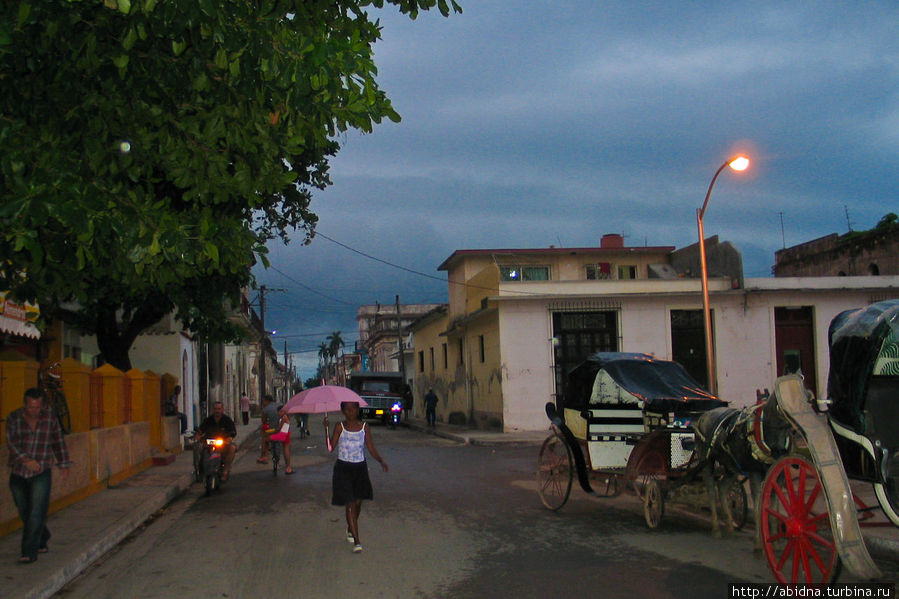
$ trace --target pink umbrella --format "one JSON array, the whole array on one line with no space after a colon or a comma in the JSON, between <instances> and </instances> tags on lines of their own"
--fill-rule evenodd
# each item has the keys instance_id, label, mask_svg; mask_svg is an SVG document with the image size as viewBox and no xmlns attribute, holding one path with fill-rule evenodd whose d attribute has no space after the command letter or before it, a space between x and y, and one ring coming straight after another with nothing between
<instances>
[{"instance_id":1,"label":"pink umbrella","mask_svg":"<svg viewBox=\"0 0 899 599\"><path fill-rule=\"evenodd\" d=\"M369 405L357 393L346 387L330 385L323 385L305 390L295 395L282 407L286 413L323 413L340 411L340 402L355 402L362 406Z\"/></svg>"}]
</instances>

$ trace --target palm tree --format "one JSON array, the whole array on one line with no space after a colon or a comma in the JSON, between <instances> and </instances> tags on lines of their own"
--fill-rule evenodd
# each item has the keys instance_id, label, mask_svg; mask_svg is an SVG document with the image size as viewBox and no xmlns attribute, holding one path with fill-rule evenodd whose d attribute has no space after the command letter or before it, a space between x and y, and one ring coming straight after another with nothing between
<instances>
[{"instance_id":1,"label":"palm tree","mask_svg":"<svg viewBox=\"0 0 899 599\"><path fill-rule=\"evenodd\" d=\"M318 374L320 380L326 380L327 376L327 369L330 359L330 348L326 342L322 342L319 346L318 354L319 358L319 363Z\"/></svg>"},{"instance_id":2,"label":"palm tree","mask_svg":"<svg viewBox=\"0 0 899 599\"><path fill-rule=\"evenodd\" d=\"M340 349L345 346L341 331L333 331L326 339L331 357L336 365L336 360L339 354ZM336 367L335 369L335 375L336 373Z\"/></svg>"}]
</instances>

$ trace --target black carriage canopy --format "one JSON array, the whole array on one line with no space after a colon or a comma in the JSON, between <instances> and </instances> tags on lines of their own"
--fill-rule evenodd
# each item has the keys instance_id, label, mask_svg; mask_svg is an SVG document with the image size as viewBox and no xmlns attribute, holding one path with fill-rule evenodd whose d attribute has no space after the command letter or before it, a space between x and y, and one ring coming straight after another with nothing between
<instances>
[{"instance_id":1,"label":"black carriage canopy","mask_svg":"<svg viewBox=\"0 0 899 599\"><path fill-rule=\"evenodd\" d=\"M828 381L828 396L832 401L830 412L833 418L863 435L872 432L867 430L873 422L881 420L894 430L899 431L894 425L899 419L899 402L895 391L899 388L899 300L887 300L858 309L843 311L832 320L829 328L830 366ZM869 416L866 422L865 413Z\"/></svg>"},{"instance_id":2,"label":"black carriage canopy","mask_svg":"<svg viewBox=\"0 0 899 599\"><path fill-rule=\"evenodd\" d=\"M569 372L565 408L583 410L589 405L606 404L610 405L635 404L644 409L660 413L708 410L728 404L707 391L687 373L679 363L657 359L647 354L618 352L600 352L594 354Z\"/></svg>"}]
</instances>

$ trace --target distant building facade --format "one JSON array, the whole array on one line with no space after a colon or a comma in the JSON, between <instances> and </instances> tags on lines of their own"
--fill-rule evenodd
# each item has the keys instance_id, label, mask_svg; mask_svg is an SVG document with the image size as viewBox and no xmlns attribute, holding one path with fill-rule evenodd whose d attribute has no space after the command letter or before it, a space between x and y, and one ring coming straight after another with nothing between
<instances>
[{"instance_id":1,"label":"distant building facade","mask_svg":"<svg viewBox=\"0 0 899 599\"><path fill-rule=\"evenodd\" d=\"M440 304L400 304L386 305L376 304L360 306L357 312L357 320L359 328L359 340L356 347L356 352L361 358L353 365L353 370L362 370L384 372L399 372L411 365L414 350L408 332L408 327L421 316ZM399 341L404 340L401 354Z\"/></svg>"},{"instance_id":2,"label":"distant building facade","mask_svg":"<svg viewBox=\"0 0 899 599\"><path fill-rule=\"evenodd\" d=\"M871 230L862 232L852 232L842 235L832 234L775 252L775 264L772 270L775 277L822 276L834 276L895 275L899 274L899 223L885 223Z\"/></svg>"}]
</instances>

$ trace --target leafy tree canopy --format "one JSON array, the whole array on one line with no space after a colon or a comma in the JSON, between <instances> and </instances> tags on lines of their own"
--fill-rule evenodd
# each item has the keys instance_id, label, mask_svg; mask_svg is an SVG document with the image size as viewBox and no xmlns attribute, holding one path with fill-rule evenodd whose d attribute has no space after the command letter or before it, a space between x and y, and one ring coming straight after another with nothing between
<instances>
[{"instance_id":1,"label":"leafy tree canopy","mask_svg":"<svg viewBox=\"0 0 899 599\"><path fill-rule=\"evenodd\" d=\"M400 120L377 81L372 46L380 36L380 24L366 11L392 5L411 18L436 7L443 15L462 11L453 0L169 0L8 0L0 5L0 201L0 286L20 299L39 300L45 313L66 300L78 302L82 328L96 334L106 359L120 368L130 367L126 354L135 336L174 309L185 326L219 339L234 335L223 316L222 301L252 281L249 267L257 258L265 262L265 242L298 230L308 244L318 219L310 209L311 193L330 184L327 161L339 150L335 137L350 128L369 133L382 119Z\"/></svg>"}]
</instances>

